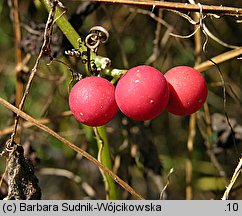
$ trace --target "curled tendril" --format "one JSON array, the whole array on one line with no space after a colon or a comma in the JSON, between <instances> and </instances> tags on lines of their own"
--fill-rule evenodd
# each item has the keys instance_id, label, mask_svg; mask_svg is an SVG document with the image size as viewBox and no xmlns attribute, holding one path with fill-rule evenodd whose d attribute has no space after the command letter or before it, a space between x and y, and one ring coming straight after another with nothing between
<instances>
[{"instance_id":1,"label":"curled tendril","mask_svg":"<svg viewBox=\"0 0 242 216\"><path fill-rule=\"evenodd\" d=\"M203 21L206 17L207 16L203 14L203 8L202 4L198 3L198 5L200 9L199 14L199 18L198 22L197 22L191 18L187 15L180 12L174 12L177 14L182 17L186 19L192 24L197 25L196 28L191 34L187 35L180 35L172 33L170 33L170 35L178 38L182 38L184 39L189 38L196 34L196 32L200 29L202 30L205 35L223 46L226 47L233 49L239 48L239 46L231 45L224 42L211 33L209 29L208 29ZM219 18L219 16L216 16L216 18ZM208 42L205 42L205 46L207 43ZM175 11L171 10L169 10L173 12ZM213 14L208 14L211 15Z\"/></svg>"},{"instance_id":2,"label":"curled tendril","mask_svg":"<svg viewBox=\"0 0 242 216\"><path fill-rule=\"evenodd\" d=\"M109 34L107 30L101 26L94 26L89 30L89 34L87 35L85 39L80 38L76 41L79 43L79 47L77 49L73 49L65 51L65 54L70 56L73 57L81 58L83 64L87 64L88 68L88 71L93 74L96 73L100 73L102 69L104 69L108 66L110 65L111 61L107 58L103 58L96 60L98 58L97 55L95 59L91 59L91 52L93 52L96 54L101 43L106 43L109 37ZM87 48L84 52L83 50L83 45Z\"/></svg>"},{"instance_id":3,"label":"curled tendril","mask_svg":"<svg viewBox=\"0 0 242 216\"><path fill-rule=\"evenodd\" d=\"M72 57L77 57L77 58L81 56L82 56L82 52L78 50L74 49L70 50L65 51L65 54Z\"/></svg>"},{"instance_id":4,"label":"curled tendril","mask_svg":"<svg viewBox=\"0 0 242 216\"><path fill-rule=\"evenodd\" d=\"M196 34L196 32L200 29L202 29L204 24L203 21L203 20L207 17L203 15L203 9L202 4L198 3L199 9L200 7L199 16L199 20L198 22L194 20L189 16L183 13L176 11L172 10L168 10L172 12L173 12L186 19L192 24L195 25L199 25L196 28L191 34L187 35L179 35L172 33L170 33L170 35L178 38L189 38Z\"/></svg>"},{"instance_id":5,"label":"curled tendril","mask_svg":"<svg viewBox=\"0 0 242 216\"><path fill-rule=\"evenodd\" d=\"M84 63L85 65L88 61L88 52L86 51L82 51L80 50L81 44L82 42L83 44L83 40L82 38L78 38L77 42L79 43L79 47L77 49L73 49L65 51L65 54L69 56L78 58L81 57L83 65Z\"/></svg>"},{"instance_id":6,"label":"curled tendril","mask_svg":"<svg viewBox=\"0 0 242 216\"><path fill-rule=\"evenodd\" d=\"M199 9L200 7L199 18L199 24L202 29L203 23L203 21L205 17L203 14L203 8L202 4L198 3Z\"/></svg>"},{"instance_id":7,"label":"curled tendril","mask_svg":"<svg viewBox=\"0 0 242 216\"><path fill-rule=\"evenodd\" d=\"M108 32L104 27L100 26L95 26L90 29L89 33L85 39L85 43L88 48L92 51L96 53L97 53L98 47L99 47L101 43L106 43L109 37L109 33Z\"/></svg>"},{"instance_id":8,"label":"curled tendril","mask_svg":"<svg viewBox=\"0 0 242 216\"><path fill-rule=\"evenodd\" d=\"M16 144L13 140L13 137L11 137L11 138L7 140L5 147L5 149L1 152L0 153L0 157L6 156L8 159L9 157L14 150L15 150Z\"/></svg>"}]
</instances>

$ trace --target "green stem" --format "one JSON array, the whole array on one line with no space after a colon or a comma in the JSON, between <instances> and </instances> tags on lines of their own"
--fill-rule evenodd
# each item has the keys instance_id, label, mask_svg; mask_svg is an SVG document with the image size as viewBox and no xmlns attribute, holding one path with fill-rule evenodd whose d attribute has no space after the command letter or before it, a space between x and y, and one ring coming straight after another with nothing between
<instances>
[{"instance_id":1,"label":"green stem","mask_svg":"<svg viewBox=\"0 0 242 216\"><path fill-rule=\"evenodd\" d=\"M72 26L69 22L67 18L57 6L55 16L56 22L59 27L63 33L67 38L74 48L79 50L82 51L86 51L86 47L83 41L83 43L77 42L80 37L79 35ZM97 142L100 153L101 151L100 159L103 165L107 167L108 169L112 170L112 161L111 159L109 146L108 139L106 132L106 128L107 127L103 126L101 127L97 127L97 133L99 134L97 137ZM118 199L118 193L117 193L115 181L109 175L105 174L102 173L106 181L106 184L105 184L109 199ZM105 57L99 56L98 56L93 52L91 52L91 59L93 59L94 60L96 65L100 66L100 68L103 68L103 61ZM51 8L49 0L41 0L42 3L49 12ZM104 66L104 72L106 68ZM103 149L100 151L101 147Z\"/></svg>"},{"instance_id":2,"label":"green stem","mask_svg":"<svg viewBox=\"0 0 242 216\"><path fill-rule=\"evenodd\" d=\"M87 47L86 47L84 42L80 42L77 40L81 37L79 35L69 22L65 14L63 14L63 10L60 10L57 6L54 18L56 19L56 23L63 33L67 38L74 48L77 49L82 52L87 51ZM94 60L96 67L101 70L103 75L110 75L114 77L112 83L114 83L128 70L118 69L112 69L109 64L112 62L106 57L100 56L95 53L91 51L90 52L90 56L92 60ZM41 0L42 3L49 12L51 8L49 0ZM89 70L88 72L88 65L86 71L88 76L92 75L91 74Z\"/></svg>"},{"instance_id":3,"label":"green stem","mask_svg":"<svg viewBox=\"0 0 242 216\"><path fill-rule=\"evenodd\" d=\"M57 7L56 10L55 15L55 19L58 18L56 21L57 24L63 33L67 38L74 48L78 48L82 51L86 50L86 49L83 43L82 45L81 43L80 48L79 45L78 38L80 38L79 34L78 34L69 22L65 14L63 14L61 10ZM42 4L44 5L48 12L49 12L51 8L49 0L41 0Z\"/></svg>"},{"instance_id":4,"label":"green stem","mask_svg":"<svg viewBox=\"0 0 242 216\"><path fill-rule=\"evenodd\" d=\"M101 163L107 167L108 169L112 170L113 165L112 162L109 145L108 138L106 131L106 127L104 126L99 126L101 127L97 127L97 131L98 135L96 135L98 147L100 152L100 157ZM107 187L106 187L108 198L111 200L115 200L119 199L119 196L116 189L116 185L114 180L108 175L105 173L103 173L104 177L104 181L106 181Z\"/></svg>"},{"instance_id":5,"label":"green stem","mask_svg":"<svg viewBox=\"0 0 242 216\"><path fill-rule=\"evenodd\" d=\"M79 41L77 40L81 38L80 36L72 26L68 20L66 15L62 12L65 10L60 10L60 9L58 6L56 9L54 18L56 19L56 23L62 32L66 37L75 49L77 49L82 52L85 51L87 51L87 47L86 47L84 42L83 41ZM97 64L104 57L98 56L94 53L95 52L90 51L91 59L93 59L95 62ZM51 10L50 0L41 0L42 4L44 5L48 12ZM87 70L87 75L90 76L90 71Z\"/></svg>"}]
</instances>

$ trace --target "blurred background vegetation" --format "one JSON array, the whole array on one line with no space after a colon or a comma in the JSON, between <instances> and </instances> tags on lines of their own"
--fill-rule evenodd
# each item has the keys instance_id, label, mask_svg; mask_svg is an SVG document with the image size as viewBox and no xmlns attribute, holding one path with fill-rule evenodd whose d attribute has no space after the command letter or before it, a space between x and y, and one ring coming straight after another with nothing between
<instances>
[{"instance_id":1,"label":"blurred background vegetation","mask_svg":"<svg viewBox=\"0 0 242 216\"><path fill-rule=\"evenodd\" d=\"M213 66L203 72L209 88L209 94L206 106L194 115L193 120L189 117L180 117L164 112L154 120L145 122L137 122L127 118L120 112L107 126L111 152L114 163L114 171L123 179L147 199L160 199L160 193L167 182L170 170L174 168L173 173L169 175L169 184L162 198L169 199L220 199L234 171L242 152L241 140L242 136L242 94L241 90L242 72L241 59L234 58L219 64L226 83L226 110L230 118L234 131L233 135L224 114L222 84L217 66ZM185 39L171 36L170 32L181 35L190 35L194 30L194 26L185 19L171 11L131 6L75 1L62 1L67 9L66 15L73 26L84 38L92 26L100 25L106 28L110 34L109 41L99 49L99 54L108 57L112 60L112 68L127 69L137 65L146 64L152 65L164 73L172 67L180 65L194 66L196 62L202 62L208 60L201 50L196 54L196 47L205 43L205 36L201 33L200 44L193 36ZM102 177L97 167L46 133L35 127L27 127L22 129L20 142L25 148L26 157L30 158L34 164L41 189L43 199L105 199L105 192ZM46 56L41 61L24 108L25 112L37 119L46 118L50 120L47 125L59 134L96 157L97 153L96 142L91 129L82 126L70 115L63 116L62 113L69 110L68 103L68 88L71 77L71 73L65 65L55 62L49 65L50 59ZM19 81L25 85L43 41L43 31L48 14L40 1L23 0L19 2L19 9L22 36L20 44L23 66L23 70L18 76ZM16 100L16 52L12 8L8 0L0 0L0 96L13 104ZM236 22L236 17L223 16L218 19L209 15L204 21L207 27L217 38L231 45L242 46L242 33L241 22ZM80 60L66 56L63 51L73 48L56 25L52 36L51 51L53 56L67 63L75 72L86 73ZM4 149L6 141L9 137L14 119L13 113L0 105L0 150ZM206 50L206 55L211 58L231 50L209 38ZM200 4L210 4L237 7L242 7L242 1L228 0L219 1L213 0L200 0ZM230 194L230 199L242 199L242 179L240 175ZM130 195L123 189L117 186L122 199L133 199ZM189 151L187 145L190 131L195 135L192 145L193 149ZM3 156L0 160L0 176L5 172L6 160ZM2 182L0 193L1 198L5 197L7 188L6 181ZM157 22L152 16L158 17L169 25L171 29ZM158 45L154 44L155 39L159 40ZM188 0L178 1L188 3ZM195 125L190 124L195 120Z\"/></svg>"}]
</instances>

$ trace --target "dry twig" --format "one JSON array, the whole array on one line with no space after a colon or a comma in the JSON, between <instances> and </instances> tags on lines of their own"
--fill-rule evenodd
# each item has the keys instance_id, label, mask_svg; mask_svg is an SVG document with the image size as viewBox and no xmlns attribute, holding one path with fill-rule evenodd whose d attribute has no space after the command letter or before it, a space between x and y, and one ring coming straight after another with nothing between
<instances>
[{"instance_id":1,"label":"dry twig","mask_svg":"<svg viewBox=\"0 0 242 216\"><path fill-rule=\"evenodd\" d=\"M171 174L175 171L173 170L175 169L171 168L167 176L167 181L160 194L160 199L162 200L164 196L165 192L165 191L170 183L170 178Z\"/></svg>"},{"instance_id":2,"label":"dry twig","mask_svg":"<svg viewBox=\"0 0 242 216\"><path fill-rule=\"evenodd\" d=\"M15 53L16 69L15 67L16 73L16 86L15 105L18 107L21 101L21 100L23 93L24 88L24 84L21 78L22 72L23 70L22 53L21 49L19 45L21 40L21 29L20 22L19 9L18 0L11 0L11 9L13 17L13 23L15 38ZM19 142L20 138L21 131L20 129L18 134L16 134L16 142Z\"/></svg>"},{"instance_id":3,"label":"dry twig","mask_svg":"<svg viewBox=\"0 0 242 216\"><path fill-rule=\"evenodd\" d=\"M99 2L117 4L122 4L147 7L154 8L152 7L167 9L171 9L179 11L190 12L197 12L201 11L199 5L195 4L182 3L174 2L157 1L151 0L147 1L129 0L93 0L91 1ZM242 16L242 9L240 8L220 6L207 5L203 5L203 12L206 13L234 16L238 17Z\"/></svg>"},{"instance_id":4,"label":"dry twig","mask_svg":"<svg viewBox=\"0 0 242 216\"><path fill-rule=\"evenodd\" d=\"M78 147L74 144L64 138L54 131L52 130L48 127L40 123L35 119L30 116L19 109L12 105L8 102L0 97L0 104L4 105L6 107L13 112L17 114L22 118L32 123L37 127L46 132L60 141L66 145L92 162L97 166L104 172L111 176L114 180L115 181L127 191L131 194L137 199L145 199L139 194L131 187L124 181L115 174L96 159L85 151Z\"/></svg>"},{"instance_id":5,"label":"dry twig","mask_svg":"<svg viewBox=\"0 0 242 216\"><path fill-rule=\"evenodd\" d=\"M53 25L55 21L54 17L56 9L56 6L57 8L59 2L58 0L54 0L52 4L51 10L49 13L49 14L45 27L44 36L44 40L40 51L38 56L36 60L33 68L31 71L25 90L22 98L19 104L19 110L22 110L26 100L29 93L30 88L37 70L40 60L44 53L45 53L49 54L50 50L50 43ZM17 115L16 119L15 119L13 131L12 133L10 142L8 142L10 146L7 146L7 148L10 148L15 138L19 121L19 115L20 114L16 113Z\"/></svg>"},{"instance_id":6,"label":"dry twig","mask_svg":"<svg viewBox=\"0 0 242 216\"><path fill-rule=\"evenodd\" d=\"M215 66L214 63L212 63L215 62L217 64L219 64L226 61L236 57L240 55L242 55L242 47L236 49L234 49L221 54L210 59L213 61L213 62L210 61L210 60L204 62L196 66L195 69L196 69L201 72L205 71L214 66Z\"/></svg>"},{"instance_id":7,"label":"dry twig","mask_svg":"<svg viewBox=\"0 0 242 216\"><path fill-rule=\"evenodd\" d=\"M47 124L51 122L53 121L51 120L56 120L56 118L63 117L68 117L72 115L71 111L66 111L64 112L63 112L56 116L52 116L48 118L44 118L36 119L39 123L43 124ZM12 131L13 125L10 126L5 128L1 130L0 131L0 136L3 136L11 133ZM28 121L24 122L23 121L22 128L24 129L29 128L34 126L34 124L30 122L26 122Z\"/></svg>"},{"instance_id":8,"label":"dry twig","mask_svg":"<svg viewBox=\"0 0 242 216\"><path fill-rule=\"evenodd\" d=\"M226 189L222 198L222 200L227 200L229 196L230 191L232 188L235 182L242 170L242 157L241 157L239 162L230 181L230 182Z\"/></svg>"}]
</instances>

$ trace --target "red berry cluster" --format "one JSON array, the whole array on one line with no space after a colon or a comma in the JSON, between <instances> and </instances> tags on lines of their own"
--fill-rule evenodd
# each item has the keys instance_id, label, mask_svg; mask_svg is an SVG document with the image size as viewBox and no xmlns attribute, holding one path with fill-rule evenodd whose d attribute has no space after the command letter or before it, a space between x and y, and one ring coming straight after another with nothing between
<instances>
[{"instance_id":1,"label":"red berry cluster","mask_svg":"<svg viewBox=\"0 0 242 216\"><path fill-rule=\"evenodd\" d=\"M106 124L115 116L119 109L127 116L135 120L149 120L158 116L166 108L168 112L178 115L184 116L189 115L199 110L206 100L208 93L206 82L202 75L196 70L190 67L184 66L180 66L172 68L164 75L158 70L152 67L143 65L132 68L123 75L118 82L116 88L107 80L103 78L94 76L82 79L73 87L70 93L69 100L70 109L77 120L89 126L98 126Z\"/></svg>"}]
</instances>

